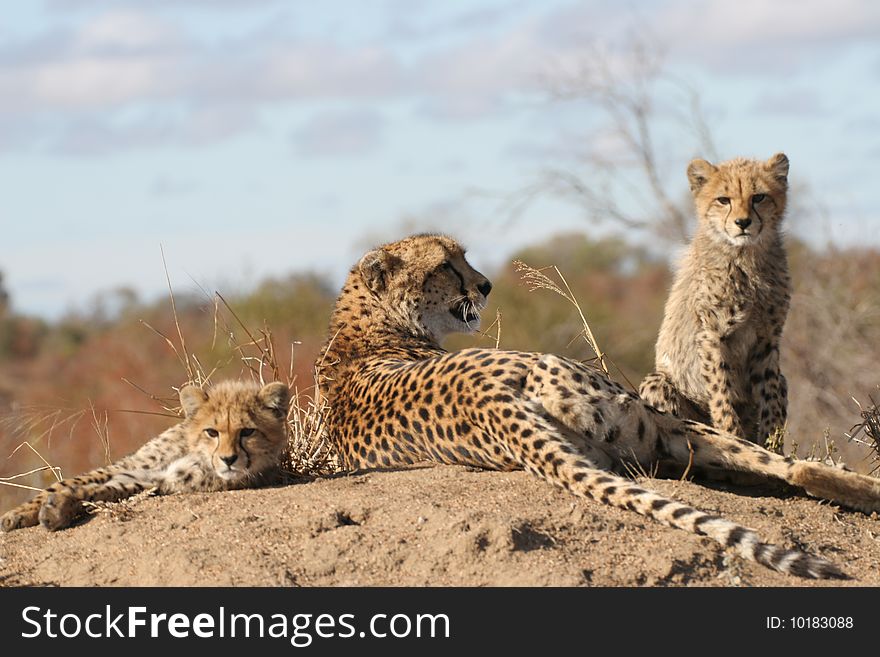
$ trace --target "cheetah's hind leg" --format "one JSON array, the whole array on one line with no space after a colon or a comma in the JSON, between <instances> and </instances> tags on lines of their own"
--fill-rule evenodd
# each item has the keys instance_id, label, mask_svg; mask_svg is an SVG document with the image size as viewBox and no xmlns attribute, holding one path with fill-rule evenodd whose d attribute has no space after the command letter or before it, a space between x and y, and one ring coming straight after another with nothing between
<instances>
[{"instance_id":1,"label":"cheetah's hind leg","mask_svg":"<svg viewBox=\"0 0 880 657\"><path fill-rule=\"evenodd\" d=\"M687 463L690 459L695 465L751 473L782 481L802 489L813 496L829 500L866 513L880 512L880 480L829 466L823 463L797 460L774 453L755 444L701 423L680 419L667 415L655 415L665 452L678 463Z\"/></svg>"}]
</instances>

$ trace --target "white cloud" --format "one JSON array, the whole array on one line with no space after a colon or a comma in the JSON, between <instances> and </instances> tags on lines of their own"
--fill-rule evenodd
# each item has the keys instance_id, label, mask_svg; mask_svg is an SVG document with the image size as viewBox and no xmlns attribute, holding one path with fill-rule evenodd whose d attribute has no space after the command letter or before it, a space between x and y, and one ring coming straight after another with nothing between
<instances>
[{"instance_id":1,"label":"white cloud","mask_svg":"<svg viewBox=\"0 0 880 657\"><path fill-rule=\"evenodd\" d=\"M225 105L220 107L202 106L179 111L165 112L161 111L143 112L133 117L120 116L113 113L96 116L79 114L60 124L53 125L54 130L48 129L46 122L39 123L43 127L41 143L46 150L66 155L87 156L100 156L136 149L148 149L172 146L184 147L209 145L241 134L257 128L260 124L252 109L244 106Z\"/></svg>"},{"instance_id":2,"label":"white cloud","mask_svg":"<svg viewBox=\"0 0 880 657\"><path fill-rule=\"evenodd\" d=\"M265 98L336 97L372 97L393 95L402 91L405 84L403 70L399 61L389 50L381 46L368 46L344 48L328 43L308 42L285 44L273 47L261 57L261 65L255 72L255 81L252 86L253 90Z\"/></svg>"},{"instance_id":3,"label":"white cloud","mask_svg":"<svg viewBox=\"0 0 880 657\"><path fill-rule=\"evenodd\" d=\"M656 22L651 28L670 44L672 53L699 57L701 62L718 70L758 72L773 72L796 69L807 57L820 55L818 48L864 39L875 40L880 28L880 4L869 0L777 0L770 2L759 0L740 0L733 2L722 0L679 0L656 12Z\"/></svg>"},{"instance_id":4,"label":"white cloud","mask_svg":"<svg viewBox=\"0 0 880 657\"><path fill-rule=\"evenodd\" d=\"M276 20L277 29L249 27L236 39L211 43L181 16L143 3L124 3L122 11L98 0L81 0L73 4L100 11L78 17L73 27L50 29L27 42L0 41L0 123L11 124L10 116L39 117L54 123L67 152L109 152L114 148L140 148L154 140L192 145L211 143L259 126L254 115L264 104L311 100L410 99L426 119L472 119L500 115L525 93L543 93L544 79L587 60L586 49L596 38L614 42L634 21L668 45L672 60L694 62L716 72L775 72L796 68L821 47L869 37L880 31L880 5L867 0L731 1L670 0L664 3L636 2L633 13L596 1L572 3L538 13L514 4L516 19L508 19L501 4L434 22L434 37L415 53L385 35L344 44L328 34L305 37L291 24ZM119 109L171 107L193 116L162 127L119 123L113 113ZM401 20L426 31L425 4L392 5L386 23L395 26L394 12L411 12ZM9 150L46 142L45 132L32 131L31 136L0 134L0 145ZM227 6L245 6L243 0L228 0ZM71 134L75 128L86 129L79 138ZM488 19L492 29L479 29Z\"/></svg>"},{"instance_id":5,"label":"white cloud","mask_svg":"<svg viewBox=\"0 0 880 657\"><path fill-rule=\"evenodd\" d=\"M875 37L880 26L880 6L872 0L779 0L768 2L761 0L739 0L735 2L720 0L699 1L679 0L665 15L661 14L661 25L671 26L678 35L690 34L690 40L732 48L753 45L763 45L828 42L844 38Z\"/></svg>"},{"instance_id":6,"label":"white cloud","mask_svg":"<svg viewBox=\"0 0 880 657\"><path fill-rule=\"evenodd\" d=\"M0 59L0 97L5 112L65 111L111 107L146 98L167 97L181 90L180 57L185 44L176 27L142 12L125 12L113 11L88 21L74 31L57 31L48 38L40 36L29 42L6 46Z\"/></svg>"},{"instance_id":7,"label":"white cloud","mask_svg":"<svg viewBox=\"0 0 880 657\"><path fill-rule=\"evenodd\" d=\"M74 30L55 32L50 40L42 35L27 43L7 44L0 51L0 111L21 113L105 110L141 102L198 102L249 104L307 98L379 97L399 94L406 86L405 74L398 58L383 45L342 46L330 41L283 38L277 35L269 39L259 30L230 43L211 44L187 35L173 25L142 12L111 12L87 20Z\"/></svg>"},{"instance_id":8,"label":"white cloud","mask_svg":"<svg viewBox=\"0 0 880 657\"><path fill-rule=\"evenodd\" d=\"M76 33L73 45L75 50L85 52L154 50L158 48L167 48L179 43L180 35L174 25L167 21L141 11L129 10L113 10L98 16L94 19L85 23Z\"/></svg>"},{"instance_id":9,"label":"white cloud","mask_svg":"<svg viewBox=\"0 0 880 657\"><path fill-rule=\"evenodd\" d=\"M51 63L14 77L20 80L21 100L30 100L35 108L73 109L110 107L145 98L169 95L175 91L173 81L175 68L173 61L152 56L115 58L85 56Z\"/></svg>"}]
</instances>

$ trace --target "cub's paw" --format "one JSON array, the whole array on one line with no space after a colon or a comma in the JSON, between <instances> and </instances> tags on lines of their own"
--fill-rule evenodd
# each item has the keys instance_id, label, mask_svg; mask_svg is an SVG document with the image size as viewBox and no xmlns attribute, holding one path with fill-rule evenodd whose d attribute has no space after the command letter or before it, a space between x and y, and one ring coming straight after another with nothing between
<instances>
[{"instance_id":1,"label":"cub's paw","mask_svg":"<svg viewBox=\"0 0 880 657\"><path fill-rule=\"evenodd\" d=\"M0 530L7 532L22 528L34 526L38 524L38 513L42 500L39 494L36 498L24 503L0 516Z\"/></svg>"},{"instance_id":2,"label":"cub's paw","mask_svg":"<svg viewBox=\"0 0 880 657\"><path fill-rule=\"evenodd\" d=\"M69 526L78 516L82 507L81 502L72 496L59 493L50 493L43 502L39 512L39 522L46 529L52 531L58 530Z\"/></svg>"},{"instance_id":3,"label":"cub's paw","mask_svg":"<svg viewBox=\"0 0 880 657\"><path fill-rule=\"evenodd\" d=\"M0 517L0 528L4 532L8 532L22 528L36 525L38 521L35 513L29 515L20 511L17 509L13 509Z\"/></svg>"}]
</instances>

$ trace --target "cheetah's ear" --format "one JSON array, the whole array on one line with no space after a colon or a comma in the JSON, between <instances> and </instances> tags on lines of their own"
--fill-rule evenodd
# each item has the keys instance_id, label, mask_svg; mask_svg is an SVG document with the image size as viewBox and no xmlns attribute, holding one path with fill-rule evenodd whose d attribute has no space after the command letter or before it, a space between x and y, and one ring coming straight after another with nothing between
<instances>
[{"instance_id":1,"label":"cheetah's ear","mask_svg":"<svg viewBox=\"0 0 880 657\"><path fill-rule=\"evenodd\" d=\"M207 393L196 385L186 385L180 389L179 394L180 402L186 418L191 418L208 399Z\"/></svg>"},{"instance_id":2,"label":"cheetah's ear","mask_svg":"<svg viewBox=\"0 0 880 657\"><path fill-rule=\"evenodd\" d=\"M690 163L687 169L687 175L692 193L696 194L708 180L711 175L717 171L716 167L707 161L702 159L693 159Z\"/></svg>"},{"instance_id":3,"label":"cheetah's ear","mask_svg":"<svg viewBox=\"0 0 880 657\"><path fill-rule=\"evenodd\" d=\"M280 382L274 382L266 385L259 391L258 398L262 404L273 412L278 418L282 418L287 415L290 395L288 386Z\"/></svg>"},{"instance_id":4,"label":"cheetah's ear","mask_svg":"<svg viewBox=\"0 0 880 657\"><path fill-rule=\"evenodd\" d=\"M786 184L789 171L789 158L783 153L777 153L766 161L765 168L773 174L779 182Z\"/></svg>"},{"instance_id":5,"label":"cheetah's ear","mask_svg":"<svg viewBox=\"0 0 880 657\"><path fill-rule=\"evenodd\" d=\"M401 260L383 249L377 249L367 253L359 262L358 267L360 273L365 283L370 290L376 293L382 292L386 288L390 275L401 265Z\"/></svg>"}]
</instances>

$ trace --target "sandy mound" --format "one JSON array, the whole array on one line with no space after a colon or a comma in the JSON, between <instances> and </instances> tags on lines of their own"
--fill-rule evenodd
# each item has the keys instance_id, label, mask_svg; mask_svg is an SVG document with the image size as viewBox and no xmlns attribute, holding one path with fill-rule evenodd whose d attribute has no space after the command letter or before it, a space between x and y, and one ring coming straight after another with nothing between
<instances>
[{"instance_id":1,"label":"sandy mound","mask_svg":"<svg viewBox=\"0 0 880 657\"><path fill-rule=\"evenodd\" d=\"M77 527L51 534L38 527L0 536L0 585L243 585L266 586L315 585L501 585L578 586L748 585L773 586L814 584L808 581L778 574L724 552L708 539L664 527L640 516L574 497L524 473L499 473L442 466L390 472L373 472L270 489L144 498L131 505L113 505ZM880 521L802 497L751 497L683 482L663 480L645 482L665 494L756 528L766 540L802 547L837 561L855 579L845 585L880 585Z\"/></svg>"}]
</instances>

